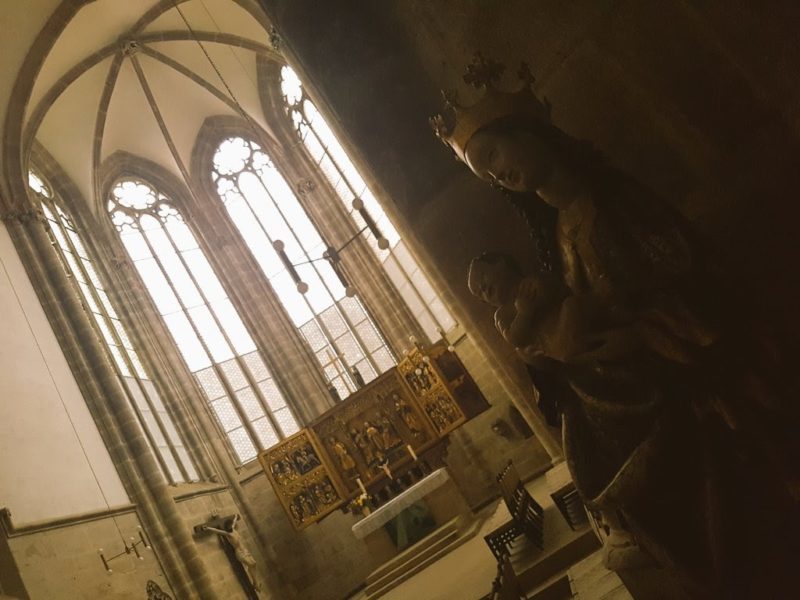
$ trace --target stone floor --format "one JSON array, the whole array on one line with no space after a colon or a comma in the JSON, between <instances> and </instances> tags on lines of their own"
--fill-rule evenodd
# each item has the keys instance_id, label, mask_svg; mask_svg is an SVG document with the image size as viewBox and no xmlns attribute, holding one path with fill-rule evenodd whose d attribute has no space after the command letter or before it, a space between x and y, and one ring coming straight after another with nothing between
<instances>
[{"instance_id":1,"label":"stone floor","mask_svg":"<svg viewBox=\"0 0 800 600\"><path fill-rule=\"evenodd\" d=\"M382 600L478 600L491 591L492 582L496 575L497 565L482 537L511 518L504 504L500 500L485 509L477 516L482 521L478 534L448 554L382 596ZM567 572L574 595L582 600L622 600L630 597L617 576L603 568L600 554L596 553L576 564ZM547 479L543 476L530 482L526 486L534 498L544 507L546 515L545 529L551 531L547 545L558 543L557 537L570 531L550 499ZM349 600L362 600L365 596L361 593L354 596Z\"/></svg>"}]
</instances>

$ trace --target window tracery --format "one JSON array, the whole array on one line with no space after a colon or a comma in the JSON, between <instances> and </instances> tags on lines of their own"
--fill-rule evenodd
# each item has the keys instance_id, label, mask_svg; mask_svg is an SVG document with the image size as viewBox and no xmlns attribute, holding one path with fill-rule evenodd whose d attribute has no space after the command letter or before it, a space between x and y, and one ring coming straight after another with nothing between
<instances>
[{"instance_id":1,"label":"window tracery","mask_svg":"<svg viewBox=\"0 0 800 600\"><path fill-rule=\"evenodd\" d=\"M357 388L351 369L355 367L367 383L396 363L383 337L354 291L345 287L330 264L321 258L328 246L284 178L261 147L253 141L238 137L229 137L219 144L213 158L212 178L216 186L216 191L227 211L294 324L309 344L328 380L337 390L340 397L345 397ZM297 287L275 248L283 251L302 282ZM301 284L305 293L298 293Z\"/></svg>"},{"instance_id":2,"label":"window tracery","mask_svg":"<svg viewBox=\"0 0 800 600\"><path fill-rule=\"evenodd\" d=\"M66 272L77 286L80 296L98 331L98 336L109 352L124 389L138 418L148 443L156 450L155 454L165 478L172 483L178 483L198 480L199 476L182 440L152 380L132 344L128 334L113 306L73 221L63 208L50 186L35 172L29 171L28 184L40 204L49 226L49 232Z\"/></svg>"},{"instance_id":3,"label":"window tracery","mask_svg":"<svg viewBox=\"0 0 800 600\"><path fill-rule=\"evenodd\" d=\"M333 188L337 196L359 229L367 225L360 213L353 206L354 201L361 200L389 243L388 248L381 248L376 239L369 239L370 246L398 291L431 341L437 339L443 331L448 331L455 325L455 321L410 252L388 217L311 99L307 95L302 83L293 69L287 65L282 67L280 72L281 90L286 111L307 152Z\"/></svg>"},{"instance_id":4,"label":"window tracery","mask_svg":"<svg viewBox=\"0 0 800 600\"><path fill-rule=\"evenodd\" d=\"M239 463L245 463L255 458L258 451L299 430L298 423L260 353L191 230L172 200L144 181L127 178L119 181L112 188L107 207L122 241L187 365L205 393L208 405L229 442Z\"/></svg>"}]
</instances>

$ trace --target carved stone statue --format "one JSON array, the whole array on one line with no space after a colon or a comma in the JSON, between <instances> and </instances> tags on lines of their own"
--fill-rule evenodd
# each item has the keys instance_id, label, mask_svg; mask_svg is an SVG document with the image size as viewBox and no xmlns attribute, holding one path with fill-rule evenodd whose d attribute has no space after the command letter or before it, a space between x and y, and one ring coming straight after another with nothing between
<instances>
[{"instance_id":1,"label":"carved stone statue","mask_svg":"<svg viewBox=\"0 0 800 600\"><path fill-rule=\"evenodd\" d=\"M256 566L256 561L246 546L240 534L236 529L236 525L240 515L235 515L225 522L226 529L220 529L205 525L200 528L204 531L209 531L224 537L233 549L235 556L242 566L253 588L257 593L261 590L257 579Z\"/></svg>"},{"instance_id":2,"label":"carved stone statue","mask_svg":"<svg viewBox=\"0 0 800 600\"><path fill-rule=\"evenodd\" d=\"M569 137L551 123L549 106L539 101L529 89L533 79L526 67L519 72L527 84L519 92L505 93L493 87L503 68L479 58L464 80L486 89L484 97L471 107L460 106L451 95L448 100L456 121L449 126L440 115L433 122L439 136L478 177L519 195L517 203L544 207L557 214L552 238L555 251L538 256L539 273L526 277L505 257L490 254L473 263L469 281L472 292L496 307L495 326L534 370L561 382L558 411L563 419L565 454L578 490L587 503L604 514L617 513L659 565L675 575L689 595L698 598L763 597L773 580L791 576L798 549L773 542L797 537L798 462L786 459L790 448L796 458L794 441L778 435L783 430L763 395L755 401L736 383L756 362L737 350L750 340L741 321L724 320L718 286L684 218L634 178L609 167L589 145ZM751 527L749 510L771 517ZM734 330L740 335L735 344L728 338Z\"/></svg>"}]
</instances>

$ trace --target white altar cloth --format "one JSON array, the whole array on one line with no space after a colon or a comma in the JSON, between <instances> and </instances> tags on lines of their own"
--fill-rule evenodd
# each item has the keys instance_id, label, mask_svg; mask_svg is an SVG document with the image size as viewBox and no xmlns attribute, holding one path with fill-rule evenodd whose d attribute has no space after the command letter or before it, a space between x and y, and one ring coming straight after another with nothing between
<instances>
[{"instance_id":1,"label":"white altar cloth","mask_svg":"<svg viewBox=\"0 0 800 600\"><path fill-rule=\"evenodd\" d=\"M435 489L442 486L450 479L446 468L439 468L385 504L353 525L352 531L356 538L363 539L368 535L381 527L414 503L423 498Z\"/></svg>"}]
</instances>

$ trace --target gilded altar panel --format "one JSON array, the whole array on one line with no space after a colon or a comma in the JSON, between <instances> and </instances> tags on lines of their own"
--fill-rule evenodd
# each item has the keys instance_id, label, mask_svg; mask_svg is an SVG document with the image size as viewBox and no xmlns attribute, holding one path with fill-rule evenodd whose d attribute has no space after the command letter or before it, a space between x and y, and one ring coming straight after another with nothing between
<instances>
[{"instance_id":1,"label":"gilded altar panel","mask_svg":"<svg viewBox=\"0 0 800 600\"><path fill-rule=\"evenodd\" d=\"M421 408L438 437L444 436L465 422L467 417L445 381L435 362L418 348L414 348L397 366L397 371L413 397Z\"/></svg>"},{"instance_id":2,"label":"gilded altar panel","mask_svg":"<svg viewBox=\"0 0 800 600\"><path fill-rule=\"evenodd\" d=\"M299 530L319 520L340 506L343 500L339 482L327 461L327 457L320 450L311 430L304 429L277 445L259 454L259 460L293 526Z\"/></svg>"}]
</instances>

